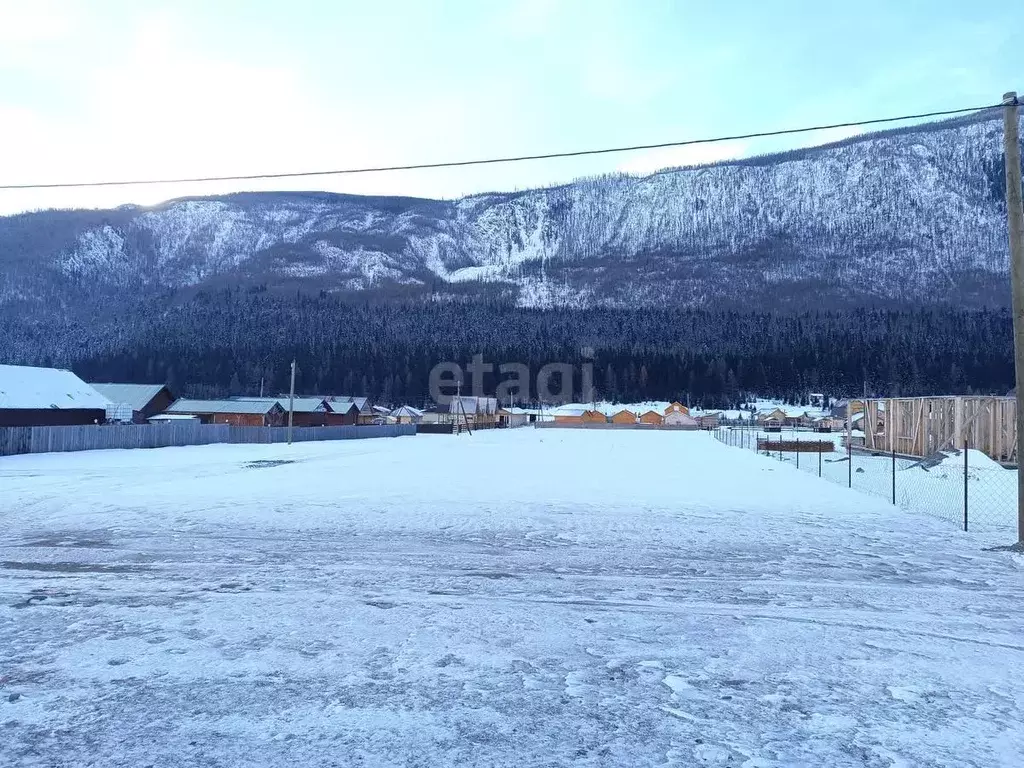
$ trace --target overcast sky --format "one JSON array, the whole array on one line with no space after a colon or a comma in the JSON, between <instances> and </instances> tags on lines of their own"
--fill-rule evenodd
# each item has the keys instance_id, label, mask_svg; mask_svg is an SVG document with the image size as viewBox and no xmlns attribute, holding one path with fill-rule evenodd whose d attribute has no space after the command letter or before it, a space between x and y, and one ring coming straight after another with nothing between
<instances>
[{"instance_id":1,"label":"overcast sky","mask_svg":"<svg viewBox=\"0 0 1024 768\"><path fill-rule=\"evenodd\" d=\"M437 161L668 141L992 103L1008 89L1024 90L1024 11L1019 0L862 0L840 3L805 0L735 0L719 3L678 0L409 0L353 1L185 0L165 3L142 0L0 0L0 184L259 173ZM0 192L0 214L49 207L100 207L243 189L308 189L440 197L529 187L619 170L643 172L843 138L843 131L771 143L739 142L682 149L478 168L285 181L104 189Z\"/></svg>"}]
</instances>

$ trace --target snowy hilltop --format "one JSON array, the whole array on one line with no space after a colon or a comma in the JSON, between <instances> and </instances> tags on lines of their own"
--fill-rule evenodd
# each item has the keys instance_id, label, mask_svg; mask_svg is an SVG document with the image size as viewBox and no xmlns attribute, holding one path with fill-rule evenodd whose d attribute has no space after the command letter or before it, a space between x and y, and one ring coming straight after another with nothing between
<instances>
[{"instance_id":1,"label":"snowy hilltop","mask_svg":"<svg viewBox=\"0 0 1024 768\"><path fill-rule=\"evenodd\" d=\"M647 176L613 175L545 189L480 195L452 201L310 193L251 193L174 201L152 208L126 207L108 211L47 211L0 219L0 309L17 301L81 301L82 292L113 296L124 290L163 295L199 288L286 286L306 290L502 296L522 307L645 306L700 306L711 303L754 309L837 307L944 302L970 306L1008 304L1000 114L989 114L863 136L823 147L702 167L667 170Z\"/></svg>"}]
</instances>

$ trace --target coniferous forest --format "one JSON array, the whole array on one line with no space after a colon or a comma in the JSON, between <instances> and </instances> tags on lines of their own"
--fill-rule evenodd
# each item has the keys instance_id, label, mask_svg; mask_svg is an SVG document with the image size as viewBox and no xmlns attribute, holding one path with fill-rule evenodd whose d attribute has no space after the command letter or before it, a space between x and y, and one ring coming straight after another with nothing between
<instances>
[{"instance_id":1,"label":"coniferous forest","mask_svg":"<svg viewBox=\"0 0 1024 768\"><path fill-rule=\"evenodd\" d=\"M522 309L496 301L465 300L427 301L341 300L328 295L278 294L231 289L201 294L166 311L79 328L78 342L53 357L41 344L36 364L69 364L87 380L167 382L181 395L210 396L245 393L286 391L291 358L298 360L297 390L306 393L368 395L382 402L422 404L428 400L428 373L435 364L450 361L466 366L476 353L491 363L525 363L533 374L545 363L557 362L592 365L598 397L622 401L683 398L708 407L734 406L750 393L799 401L810 392L907 396L974 392L1004 395L1013 385L1011 316L1008 310L917 309L912 311L860 310L785 314L685 309ZM485 377L484 389L492 393L500 375Z\"/></svg>"}]
</instances>

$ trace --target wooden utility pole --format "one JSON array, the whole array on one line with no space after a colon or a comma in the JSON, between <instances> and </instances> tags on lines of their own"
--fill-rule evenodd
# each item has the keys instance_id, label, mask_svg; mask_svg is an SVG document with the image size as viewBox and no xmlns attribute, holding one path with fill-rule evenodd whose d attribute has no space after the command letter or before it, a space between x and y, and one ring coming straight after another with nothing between
<instances>
[{"instance_id":1,"label":"wooden utility pole","mask_svg":"<svg viewBox=\"0 0 1024 768\"><path fill-rule=\"evenodd\" d=\"M1018 98L1016 92L1004 93L1004 144L1007 206L1011 269L1015 367L1018 477L1018 542L1024 542L1024 469L1021 465L1024 457L1024 206L1022 198L1021 156L1019 134Z\"/></svg>"},{"instance_id":2,"label":"wooden utility pole","mask_svg":"<svg viewBox=\"0 0 1024 768\"><path fill-rule=\"evenodd\" d=\"M296 362L293 358L291 365L290 388L288 424L288 430L287 441L290 446L292 443L293 420L294 406L295 381L296 369Z\"/></svg>"}]
</instances>

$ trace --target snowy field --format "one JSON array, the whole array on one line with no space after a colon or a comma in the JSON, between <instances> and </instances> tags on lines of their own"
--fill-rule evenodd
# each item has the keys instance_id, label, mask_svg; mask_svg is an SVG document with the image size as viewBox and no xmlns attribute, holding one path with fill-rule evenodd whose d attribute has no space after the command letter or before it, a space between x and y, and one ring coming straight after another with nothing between
<instances>
[{"instance_id":1,"label":"snowy field","mask_svg":"<svg viewBox=\"0 0 1024 768\"><path fill-rule=\"evenodd\" d=\"M214 446L0 458L0 765L193 766L647 766L1016 766L1024 753L1024 563L1019 556L985 549L1010 539L1002 533L962 533L942 521L903 511L768 458L720 444L708 433L526 429L330 443Z\"/></svg>"}]
</instances>

